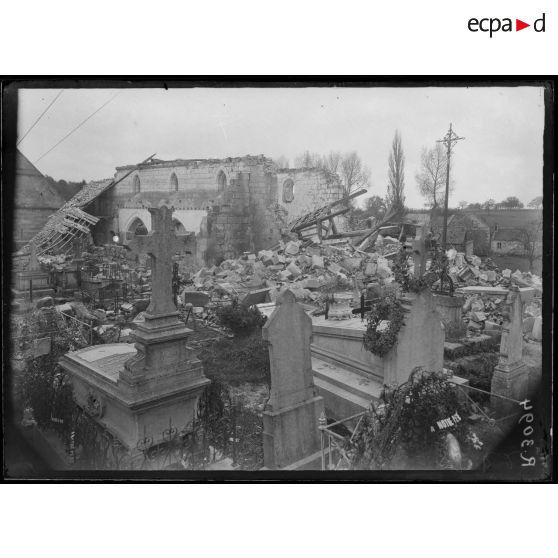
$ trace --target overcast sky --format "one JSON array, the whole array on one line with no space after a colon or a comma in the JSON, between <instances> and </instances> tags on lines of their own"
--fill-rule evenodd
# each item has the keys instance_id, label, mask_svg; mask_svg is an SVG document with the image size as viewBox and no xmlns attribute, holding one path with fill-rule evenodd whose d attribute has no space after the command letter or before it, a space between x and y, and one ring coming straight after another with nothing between
<instances>
[{"instance_id":1,"label":"overcast sky","mask_svg":"<svg viewBox=\"0 0 558 558\"><path fill-rule=\"evenodd\" d=\"M409 207L422 207L425 203L417 191L415 174L419 169L421 147L430 147L445 134L451 121L457 134L466 138L457 144L452 161L452 177L456 186L449 205L457 205L458 201L482 202L490 198L500 201L509 196L516 196L525 203L542 193L542 150L544 110L543 89L538 87L481 88L335 88L143 89L114 90L104 89L66 89L18 147L33 163L66 134L117 93L115 98L74 133L36 164L40 171L55 178L76 181L113 177L116 166L137 163L154 153L161 159L217 158L263 154L271 158L283 155L291 161L304 150L321 153L356 150L372 172L369 194L386 195L387 162L395 129L400 129L405 154L406 202ZM20 138L61 90L20 90L18 132Z\"/></svg>"}]
</instances>

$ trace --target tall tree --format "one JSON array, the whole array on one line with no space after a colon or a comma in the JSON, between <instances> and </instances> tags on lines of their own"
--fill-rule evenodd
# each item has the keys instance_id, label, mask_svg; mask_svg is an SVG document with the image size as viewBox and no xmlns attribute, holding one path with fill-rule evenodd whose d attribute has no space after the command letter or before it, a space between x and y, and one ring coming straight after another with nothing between
<instances>
[{"instance_id":1,"label":"tall tree","mask_svg":"<svg viewBox=\"0 0 558 558\"><path fill-rule=\"evenodd\" d=\"M369 185L370 175L370 171L362 162L356 151L352 151L343 155L340 161L340 168L339 172L343 186L344 192L345 195L349 195L361 188L365 188Z\"/></svg>"},{"instance_id":2,"label":"tall tree","mask_svg":"<svg viewBox=\"0 0 558 558\"><path fill-rule=\"evenodd\" d=\"M388 183L387 202L389 206L399 210L404 209L405 196L404 195L404 168L405 158L402 146L401 137L399 131L396 131L392 144L392 148L388 160Z\"/></svg>"},{"instance_id":3,"label":"tall tree","mask_svg":"<svg viewBox=\"0 0 558 558\"><path fill-rule=\"evenodd\" d=\"M423 148L421 155L421 170L415 177L419 191L426 200L430 207L434 208L444 205L445 193L445 184L447 164L447 155L441 144L437 143L432 149ZM450 193L453 189L450 183Z\"/></svg>"},{"instance_id":4,"label":"tall tree","mask_svg":"<svg viewBox=\"0 0 558 558\"><path fill-rule=\"evenodd\" d=\"M338 151L330 151L327 155L323 156L320 162L320 166L329 172L333 174L339 174L340 172L343 155Z\"/></svg>"}]
</instances>

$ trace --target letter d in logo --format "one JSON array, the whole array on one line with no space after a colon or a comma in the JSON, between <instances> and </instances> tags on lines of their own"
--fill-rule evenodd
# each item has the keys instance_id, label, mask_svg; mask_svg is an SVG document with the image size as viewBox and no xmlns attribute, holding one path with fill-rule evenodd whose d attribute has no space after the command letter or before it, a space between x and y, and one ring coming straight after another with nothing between
<instances>
[{"instance_id":1,"label":"letter d in logo","mask_svg":"<svg viewBox=\"0 0 558 558\"><path fill-rule=\"evenodd\" d=\"M545 32L545 13L543 13L541 18L538 19L534 21L533 27L536 32Z\"/></svg>"}]
</instances>

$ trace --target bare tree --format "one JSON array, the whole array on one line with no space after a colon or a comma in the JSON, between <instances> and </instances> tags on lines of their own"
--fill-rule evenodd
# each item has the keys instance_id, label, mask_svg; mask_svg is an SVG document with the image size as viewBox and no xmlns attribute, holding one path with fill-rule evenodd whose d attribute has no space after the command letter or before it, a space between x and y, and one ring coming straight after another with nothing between
<instances>
[{"instance_id":1,"label":"bare tree","mask_svg":"<svg viewBox=\"0 0 558 558\"><path fill-rule=\"evenodd\" d=\"M338 151L331 151L321 159L320 166L329 172L333 174L339 174L341 164L343 159L343 155Z\"/></svg>"},{"instance_id":2,"label":"bare tree","mask_svg":"<svg viewBox=\"0 0 558 558\"><path fill-rule=\"evenodd\" d=\"M289 165L289 160L284 156L282 155L278 157L273 159L274 163L280 168L289 168L290 164Z\"/></svg>"},{"instance_id":3,"label":"bare tree","mask_svg":"<svg viewBox=\"0 0 558 558\"><path fill-rule=\"evenodd\" d=\"M468 202L463 200L458 203L458 207L461 211L469 206L469 203Z\"/></svg>"},{"instance_id":4,"label":"bare tree","mask_svg":"<svg viewBox=\"0 0 558 558\"><path fill-rule=\"evenodd\" d=\"M340 161L340 175L345 195L349 195L359 189L368 187L370 178L370 171L362 162L356 151L354 151L343 155Z\"/></svg>"},{"instance_id":5,"label":"bare tree","mask_svg":"<svg viewBox=\"0 0 558 558\"><path fill-rule=\"evenodd\" d=\"M405 158L402 146L400 133L396 130L392 145L392 150L389 156L388 163L388 182L387 201L389 206L398 210L403 210L405 200L404 191L404 168Z\"/></svg>"},{"instance_id":6,"label":"bare tree","mask_svg":"<svg viewBox=\"0 0 558 558\"><path fill-rule=\"evenodd\" d=\"M307 150L302 154L295 158L295 167L300 168L314 168L322 166L322 158L319 154L310 152L311 151Z\"/></svg>"},{"instance_id":7,"label":"bare tree","mask_svg":"<svg viewBox=\"0 0 558 558\"><path fill-rule=\"evenodd\" d=\"M445 151L441 145L437 143L433 149L423 148L421 155L421 171L415 175L419 191L426 200L430 207L434 208L444 205L445 197L445 186L447 163L447 156ZM449 191L453 190L451 183Z\"/></svg>"}]
</instances>

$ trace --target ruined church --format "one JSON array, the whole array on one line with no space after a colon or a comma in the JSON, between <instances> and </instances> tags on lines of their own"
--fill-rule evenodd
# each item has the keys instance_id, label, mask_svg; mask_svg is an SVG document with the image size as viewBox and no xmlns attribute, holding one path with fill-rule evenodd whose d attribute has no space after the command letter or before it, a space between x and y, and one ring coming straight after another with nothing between
<instances>
[{"instance_id":1,"label":"ruined church","mask_svg":"<svg viewBox=\"0 0 558 558\"><path fill-rule=\"evenodd\" d=\"M121 243L128 244L136 233L143 234L151 230L151 218L147 207L155 207L165 199L175 208L173 219L176 232L180 234L192 234L191 246L192 264L213 264L247 251L256 251L276 244L288 223L306 213L343 197L343 188L338 176L316 168L281 169L269 158L262 155L248 156L220 159L180 159L168 161L153 159L146 164L116 167L115 186L104 190L88 206L87 211L99 219L92 232L95 244L109 243L116 235ZM93 183L84 188L98 188L100 183Z\"/></svg>"}]
</instances>

